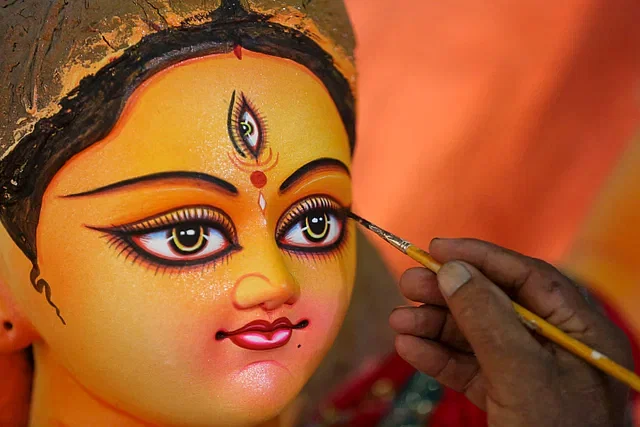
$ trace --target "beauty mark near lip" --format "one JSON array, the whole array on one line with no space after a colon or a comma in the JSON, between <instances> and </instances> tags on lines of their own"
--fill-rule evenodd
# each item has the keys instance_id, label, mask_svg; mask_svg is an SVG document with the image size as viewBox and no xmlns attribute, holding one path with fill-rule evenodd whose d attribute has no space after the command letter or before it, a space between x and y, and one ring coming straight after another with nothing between
<instances>
[{"instance_id":1,"label":"beauty mark near lip","mask_svg":"<svg viewBox=\"0 0 640 427\"><path fill-rule=\"evenodd\" d=\"M277 348L286 345L291 338L293 329L303 329L308 326L309 321L305 319L293 325L289 319L283 317L276 320L272 323L264 320L258 320L251 322L239 329L229 332L221 330L216 335L216 340L220 341L228 338L239 347L251 350L265 350Z\"/></svg>"}]
</instances>

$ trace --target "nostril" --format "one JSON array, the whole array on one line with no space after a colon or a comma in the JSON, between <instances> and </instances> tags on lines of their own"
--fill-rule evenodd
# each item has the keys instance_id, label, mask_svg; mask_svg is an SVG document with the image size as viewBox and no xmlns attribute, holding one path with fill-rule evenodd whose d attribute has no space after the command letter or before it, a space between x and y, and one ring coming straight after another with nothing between
<instances>
[{"instance_id":1,"label":"nostril","mask_svg":"<svg viewBox=\"0 0 640 427\"><path fill-rule=\"evenodd\" d=\"M285 302L286 305L294 305L297 301L299 299L299 295L293 295L286 301Z\"/></svg>"},{"instance_id":2,"label":"nostril","mask_svg":"<svg viewBox=\"0 0 640 427\"><path fill-rule=\"evenodd\" d=\"M280 301L279 301L269 300L271 301L267 301L260 304L260 307L264 310L268 312L274 311L276 309L281 305L282 305Z\"/></svg>"},{"instance_id":3,"label":"nostril","mask_svg":"<svg viewBox=\"0 0 640 427\"><path fill-rule=\"evenodd\" d=\"M9 331L13 329L13 325L12 323L8 321L4 321L3 324L3 328L7 331Z\"/></svg>"}]
</instances>

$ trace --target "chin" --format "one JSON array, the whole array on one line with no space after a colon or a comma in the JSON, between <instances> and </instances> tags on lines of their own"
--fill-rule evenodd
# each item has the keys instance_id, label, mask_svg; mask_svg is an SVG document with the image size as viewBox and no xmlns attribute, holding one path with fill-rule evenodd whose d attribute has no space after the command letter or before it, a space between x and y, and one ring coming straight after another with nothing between
<instances>
[{"instance_id":1,"label":"chin","mask_svg":"<svg viewBox=\"0 0 640 427\"><path fill-rule=\"evenodd\" d=\"M252 365L230 377L226 382L215 388L202 393L196 393L192 400L187 400L190 408L180 405L180 413L172 412L163 416L150 418L149 421L160 424L192 426L223 427L257 426L274 419L278 417L297 396L304 383L304 378L295 378L286 372L283 376L283 368L273 365L269 362L252 363Z\"/></svg>"},{"instance_id":2,"label":"chin","mask_svg":"<svg viewBox=\"0 0 640 427\"><path fill-rule=\"evenodd\" d=\"M236 398L250 402L252 407L267 410L272 407L283 407L291 401L297 394L302 387L307 377L300 372L293 373L290 369L281 363L275 360L265 360L251 363L234 373L231 378L234 384L237 389Z\"/></svg>"},{"instance_id":3,"label":"chin","mask_svg":"<svg viewBox=\"0 0 640 427\"><path fill-rule=\"evenodd\" d=\"M281 363L272 360L251 363L230 375L226 390L223 391L227 406L223 420L225 425L253 425L270 420L278 416L296 397L307 379L306 373L298 372L293 373Z\"/></svg>"}]
</instances>

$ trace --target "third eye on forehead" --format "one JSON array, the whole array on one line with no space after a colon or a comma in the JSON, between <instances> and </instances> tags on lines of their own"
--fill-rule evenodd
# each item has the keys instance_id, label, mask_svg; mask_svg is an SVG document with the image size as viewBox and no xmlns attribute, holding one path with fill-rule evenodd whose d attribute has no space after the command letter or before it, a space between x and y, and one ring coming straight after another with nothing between
<instances>
[{"instance_id":1,"label":"third eye on forehead","mask_svg":"<svg viewBox=\"0 0 640 427\"><path fill-rule=\"evenodd\" d=\"M231 95L227 125L229 137L235 150L240 156L245 158L249 157L257 160L262 154L267 144L266 128L264 124L264 120L256 107L248 98L245 94L241 92L233 91Z\"/></svg>"}]
</instances>

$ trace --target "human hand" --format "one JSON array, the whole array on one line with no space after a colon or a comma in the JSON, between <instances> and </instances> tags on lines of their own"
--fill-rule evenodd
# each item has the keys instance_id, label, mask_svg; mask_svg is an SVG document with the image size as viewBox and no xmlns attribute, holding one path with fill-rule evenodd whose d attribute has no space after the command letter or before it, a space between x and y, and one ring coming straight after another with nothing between
<instances>
[{"instance_id":1,"label":"human hand","mask_svg":"<svg viewBox=\"0 0 640 427\"><path fill-rule=\"evenodd\" d=\"M487 412L489 425L493 427L568 426L623 426L628 388L555 344L530 333L520 321L512 306L510 298L524 306L573 337L609 356L613 360L630 369L633 365L630 345L624 333L585 300L574 283L549 264L482 241L467 239L434 239L429 247L431 255L444 264L437 275L424 268L414 268L405 272L400 282L400 290L408 299L424 304L418 307L399 307L392 312L389 321L397 333L396 346L399 355L419 370L433 377L443 384L466 395L469 400Z\"/></svg>"}]
</instances>

